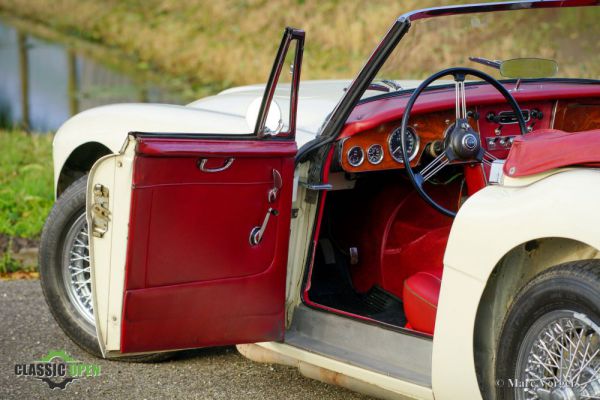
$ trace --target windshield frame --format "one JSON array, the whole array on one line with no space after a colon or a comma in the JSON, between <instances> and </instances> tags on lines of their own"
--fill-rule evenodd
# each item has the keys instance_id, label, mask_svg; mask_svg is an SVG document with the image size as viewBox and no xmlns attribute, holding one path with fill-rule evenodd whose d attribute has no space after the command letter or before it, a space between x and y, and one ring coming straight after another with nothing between
<instances>
[{"instance_id":1,"label":"windshield frame","mask_svg":"<svg viewBox=\"0 0 600 400\"><path fill-rule=\"evenodd\" d=\"M504 85L507 84L515 84L519 82L523 85L530 83L561 83L587 85L588 84L600 84L600 79L580 78L571 78L559 77L557 78L514 78L500 79L497 81ZM384 93L360 99L355 105L359 105L382 99L407 96L413 93L416 88L408 88ZM424 92L428 92L437 90L454 89L455 85L454 83L443 83L439 84L432 84L428 87L424 89ZM470 80L465 82L465 86L470 87L468 86L480 85L485 82L481 80Z\"/></svg>"},{"instance_id":2,"label":"windshield frame","mask_svg":"<svg viewBox=\"0 0 600 400\"><path fill-rule=\"evenodd\" d=\"M582 7L589 6L600 6L600 0L574 0L570 1L558 0L533 0L529 1L498 2L438 7L415 10L401 15L397 18L381 41L374 50L359 73L350 85L344 96L340 100L324 124L320 134L313 142L309 142L299 150L297 161L301 162L304 155L324 144L331 143L339 136L345 123L356 105L361 102L361 98L390 55L404 36L409 30L412 22L418 20L452 15L533 9ZM363 101L368 101L380 98L384 95L374 96Z\"/></svg>"}]
</instances>

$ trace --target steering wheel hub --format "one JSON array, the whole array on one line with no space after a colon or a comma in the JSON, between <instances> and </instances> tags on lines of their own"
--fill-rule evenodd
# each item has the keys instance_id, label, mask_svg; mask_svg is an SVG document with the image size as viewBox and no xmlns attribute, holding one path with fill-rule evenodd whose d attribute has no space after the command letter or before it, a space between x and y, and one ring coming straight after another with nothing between
<instances>
[{"instance_id":1,"label":"steering wheel hub","mask_svg":"<svg viewBox=\"0 0 600 400\"><path fill-rule=\"evenodd\" d=\"M475 131L472 128L467 121L463 119L459 119L453 128L446 137L446 144L445 142L446 154L450 162L451 161L474 161L478 162L482 159L484 151L481 142L479 134Z\"/></svg>"}]
</instances>

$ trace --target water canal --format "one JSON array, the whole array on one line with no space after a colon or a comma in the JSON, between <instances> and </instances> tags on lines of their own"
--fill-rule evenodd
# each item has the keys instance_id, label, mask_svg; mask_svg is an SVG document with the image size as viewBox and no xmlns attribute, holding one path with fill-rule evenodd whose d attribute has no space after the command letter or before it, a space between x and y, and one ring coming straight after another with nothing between
<instances>
[{"instance_id":1,"label":"water canal","mask_svg":"<svg viewBox=\"0 0 600 400\"><path fill-rule=\"evenodd\" d=\"M91 56L77 47L40 37L20 26L12 25L9 21L0 19L0 127L18 126L32 131L41 132L54 131L71 116L86 109L106 104L124 102L157 102L183 104L191 100L180 95L175 91L153 81L148 74L137 73L135 66L128 68L120 68ZM119 64L124 65L122 59Z\"/></svg>"}]
</instances>

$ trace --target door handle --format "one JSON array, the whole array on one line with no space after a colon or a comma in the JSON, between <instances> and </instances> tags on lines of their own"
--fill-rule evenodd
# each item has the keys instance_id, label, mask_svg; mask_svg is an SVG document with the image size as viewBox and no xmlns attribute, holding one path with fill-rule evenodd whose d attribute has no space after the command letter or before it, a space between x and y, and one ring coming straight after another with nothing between
<instances>
[{"instance_id":1,"label":"door handle","mask_svg":"<svg viewBox=\"0 0 600 400\"><path fill-rule=\"evenodd\" d=\"M271 215L278 216L278 211L270 207L267 211L266 215L261 226L256 226L251 230L250 234L249 241L252 246L258 245L261 241L269 221Z\"/></svg>"},{"instance_id":2,"label":"door handle","mask_svg":"<svg viewBox=\"0 0 600 400\"><path fill-rule=\"evenodd\" d=\"M222 167L214 168L208 168L207 169L206 164L208 161L207 157L202 159L198 160L197 167L203 172L212 173L221 172L229 168L233 163L235 159L233 158L229 158L227 159Z\"/></svg>"}]
</instances>

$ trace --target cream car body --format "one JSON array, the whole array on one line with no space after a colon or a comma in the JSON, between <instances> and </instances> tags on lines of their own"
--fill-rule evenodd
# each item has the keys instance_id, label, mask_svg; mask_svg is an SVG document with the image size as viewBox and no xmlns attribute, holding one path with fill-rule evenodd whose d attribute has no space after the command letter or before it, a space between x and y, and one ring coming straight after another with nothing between
<instances>
[{"instance_id":1,"label":"cream car body","mask_svg":"<svg viewBox=\"0 0 600 400\"><path fill-rule=\"evenodd\" d=\"M383 398L399 398L448 400L481 398L481 381L489 387L493 387L496 338L514 294L536 274L558 264L568 261L600 258L599 213L590 213L600 201L600 170L589 169L555 169L536 176L513 178L502 175L498 182L479 191L463 204L453 224L444 258L444 272L433 338L393 336L406 354L398 354L417 366L407 368L406 377L401 378L336 357L305 350L285 341L238 345L239 351L249 359L295 366L306 376ZM57 196L79 174L86 172L78 170L79 151L87 146L99 146L101 155L89 172L87 196L87 219L89 227L95 225L94 206L105 200L110 228L100 237L91 237L90 249L96 328L102 354L108 357L121 357L123 297L132 190L131 181L137 139L130 132L245 134L253 130L247 123L250 104L263 96L264 86L256 85L227 90L217 95L182 106L134 104L101 107L81 113L65 123L57 133L54 144L54 169ZM307 162L296 165L292 205L298 216L292 220L288 256L286 291L286 328L290 328L295 313L303 312L301 294L317 208L315 203L306 200L309 166ZM299 148L319 136L321 128L352 83L348 81L315 81L301 83L298 103L296 141ZM346 185L344 178L331 176L330 185ZM415 88L418 81L399 82L403 88ZM275 92L275 99L286 98L287 92ZM480 354L474 352L475 342L486 351ZM490 226L494 226L488 236L480 233ZM100 186L107 190L106 195L96 189Z\"/></svg>"}]
</instances>

